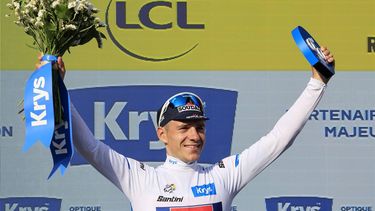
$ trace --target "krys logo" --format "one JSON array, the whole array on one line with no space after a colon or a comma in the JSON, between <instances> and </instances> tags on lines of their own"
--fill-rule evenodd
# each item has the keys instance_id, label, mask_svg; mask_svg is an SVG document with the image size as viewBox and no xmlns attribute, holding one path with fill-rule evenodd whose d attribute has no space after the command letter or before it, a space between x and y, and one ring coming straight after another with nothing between
<instances>
[{"instance_id":1,"label":"krys logo","mask_svg":"<svg viewBox=\"0 0 375 211\"><path fill-rule=\"evenodd\" d=\"M269 211L332 211L332 208L333 200L328 198L314 197L277 197L273 198L267 198L266 201L266 210Z\"/></svg>"},{"instance_id":2,"label":"krys logo","mask_svg":"<svg viewBox=\"0 0 375 211\"><path fill-rule=\"evenodd\" d=\"M157 62L175 59L184 56L198 46L198 38L205 29L205 24L201 22L202 17L205 12L204 7L200 1L195 2L179 1L152 1L148 0L130 1L116 1L110 0L106 10L106 22L108 35L115 45L123 52L128 55L138 59Z\"/></svg>"},{"instance_id":3,"label":"krys logo","mask_svg":"<svg viewBox=\"0 0 375 211\"><path fill-rule=\"evenodd\" d=\"M126 156L131 157L140 161L157 162L163 162L165 159L165 147L163 143L159 141L156 132L157 125L156 114L161 105L171 96L177 93L187 91L198 94L203 100L206 106L205 110L207 115L210 119L206 125L206 145L199 161L203 163L215 163L222 159L230 154L236 105L237 101L237 92L226 90L205 88L174 86L121 86L117 87L104 87L70 90L71 100L93 133L96 139L103 141L113 149ZM72 159L72 165L86 164L87 162L76 152Z\"/></svg>"},{"instance_id":4,"label":"krys logo","mask_svg":"<svg viewBox=\"0 0 375 211\"><path fill-rule=\"evenodd\" d=\"M59 211L61 208L61 199L52 198L38 197L13 197L9 198L0 198L0 210L3 211L55 211Z\"/></svg>"}]
</instances>

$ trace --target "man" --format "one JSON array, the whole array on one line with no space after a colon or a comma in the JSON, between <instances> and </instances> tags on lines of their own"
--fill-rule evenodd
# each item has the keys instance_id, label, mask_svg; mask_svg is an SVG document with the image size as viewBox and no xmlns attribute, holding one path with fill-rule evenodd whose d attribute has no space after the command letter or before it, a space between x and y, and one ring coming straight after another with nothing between
<instances>
[{"instance_id":1,"label":"man","mask_svg":"<svg viewBox=\"0 0 375 211\"><path fill-rule=\"evenodd\" d=\"M72 110L73 138L76 149L101 173L120 189L130 200L134 211L164 211L168 210L183 211L230 211L232 200L241 189L280 155L286 148L290 146L306 122L321 98L325 89L328 79L312 68L313 75L304 91L294 104L278 121L272 130L258 141L243 152L226 158L214 165L205 168L197 163L205 143L205 122L208 118L204 112L204 104L200 98L193 93L178 93L167 100L158 112L158 125L157 134L160 140L165 144L167 155L165 163L157 168L150 167L133 159L121 155L100 141L96 141L87 126L73 106ZM334 63L333 55L326 48L322 48L328 62ZM58 63L60 67L62 76L66 70L60 57Z\"/></svg>"}]
</instances>

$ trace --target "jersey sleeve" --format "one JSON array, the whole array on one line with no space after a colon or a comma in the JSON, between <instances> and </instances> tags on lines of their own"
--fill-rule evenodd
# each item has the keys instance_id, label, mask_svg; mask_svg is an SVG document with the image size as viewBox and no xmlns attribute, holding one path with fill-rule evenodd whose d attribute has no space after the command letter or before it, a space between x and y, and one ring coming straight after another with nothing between
<instances>
[{"instance_id":1,"label":"jersey sleeve","mask_svg":"<svg viewBox=\"0 0 375 211\"><path fill-rule=\"evenodd\" d=\"M235 195L250 181L263 170L290 146L307 121L310 115L320 100L325 90L325 84L318 80L312 78L305 89L296 101L290 108L277 122L271 131L251 146L239 154L228 157L224 159L214 166L215 171L222 177L225 186L231 195Z\"/></svg>"},{"instance_id":2,"label":"jersey sleeve","mask_svg":"<svg viewBox=\"0 0 375 211\"><path fill-rule=\"evenodd\" d=\"M77 150L90 164L109 180L131 199L136 194L135 191L144 189L145 184L142 180L146 180L147 171L151 171L153 169L133 159L126 157L112 149L107 145L102 142L95 139L92 133L73 105L71 105L72 109L73 142Z\"/></svg>"}]
</instances>

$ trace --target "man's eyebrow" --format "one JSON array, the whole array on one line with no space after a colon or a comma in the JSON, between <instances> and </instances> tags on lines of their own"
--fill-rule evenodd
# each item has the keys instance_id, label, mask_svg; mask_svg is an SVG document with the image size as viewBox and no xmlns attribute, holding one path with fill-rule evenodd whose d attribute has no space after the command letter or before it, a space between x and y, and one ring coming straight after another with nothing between
<instances>
[{"instance_id":1,"label":"man's eyebrow","mask_svg":"<svg viewBox=\"0 0 375 211\"><path fill-rule=\"evenodd\" d=\"M185 127L189 125L190 125L190 124L183 122L182 122L178 125L176 126L179 128Z\"/></svg>"}]
</instances>

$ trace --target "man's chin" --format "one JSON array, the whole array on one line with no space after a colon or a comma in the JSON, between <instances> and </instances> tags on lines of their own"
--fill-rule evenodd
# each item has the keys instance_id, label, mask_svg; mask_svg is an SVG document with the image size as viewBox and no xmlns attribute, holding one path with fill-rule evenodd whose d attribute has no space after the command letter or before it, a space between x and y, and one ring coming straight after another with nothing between
<instances>
[{"instance_id":1,"label":"man's chin","mask_svg":"<svg viewBox=\"0 0 375 211\"><path fill-rule=\"evenodd\" d=\"M199 160L200 156L200 153L195 153L197 154L192 154L188 156L188 158L189 164L190 162L194 162L198 160Z\"/></svg>"}]
</instances>

